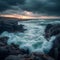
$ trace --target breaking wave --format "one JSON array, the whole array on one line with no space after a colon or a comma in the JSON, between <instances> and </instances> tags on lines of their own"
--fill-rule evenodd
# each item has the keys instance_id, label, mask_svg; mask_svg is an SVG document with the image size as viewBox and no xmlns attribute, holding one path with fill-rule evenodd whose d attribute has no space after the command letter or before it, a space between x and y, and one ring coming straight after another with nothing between
<instances>
[{"instance_id":1,"label":"breaking wave","mask_svg":"<svg viewBox=\"0 0 60 60\"><path fill-rule=\"evenodd\" d=\"M45 53L49 52L49 51L52 47L52 41L56 38L54 37L53 36L49 42L44 38L44 30L46 26L46 24L51 23L52 24L53 23L57 23L60 21L55 22L57 21L53 21L39 20L31 20L27 21L21 21L17 23L19 24L23 24L24 26L24 28L28 29L23 33L19 32L15 33L9 33L6 31L1 34L1 36L8 36L9 38L10 39L6 42L9 44L13 43L19 45L19 48L23 48L24 49L28 48L31 52L40 52Z\"/></svg>"}]
</instances>

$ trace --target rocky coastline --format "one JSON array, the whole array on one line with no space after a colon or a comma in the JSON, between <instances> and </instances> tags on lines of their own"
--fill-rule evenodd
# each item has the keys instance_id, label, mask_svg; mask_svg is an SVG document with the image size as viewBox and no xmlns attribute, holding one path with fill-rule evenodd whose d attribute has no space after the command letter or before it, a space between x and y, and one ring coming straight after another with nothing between
<instances>
[{"instance_id":1,"label":"rocky coastline","mask_svg":"<svg viewBox=\"0 0 60 60\"><path fill-rule=\"evenodd\" d=\"M60 38L59 40L60 36L60 24L55 25L47 24L45 31L45 37L49 42L48 38L49 40L52 36L56 36L56 38L53 42L53 46L49 53L47 54L40 53L34 52L36 53L30 53L28 49L26 50L17 48L20 46L18 45L13 44L9 45L7 44L7 40L10 38L6 36L2 37L0 37L0 60L60 60L60 56L59 58L60 54L60 44L59 46L60 42ZM15 33L13 32L20 32L24 33L25 30L28 30L26 29L24 29L24 25L18 25L18 21L12 21L6 20L8 21L0 20L0 34L5 31L11 32ZM55 29L56 29L56 30L55 31Z\"/></svg>"},{"instance_id":2,"label":"rocky coastline","mask_svg":"<svg viewBox=\"0 0 60 60\"><path fill-rule=\"evenodd\" d=\"M45 33L45 39L46 37L47 41L49 41L49 39L53 36L57 37L54 39L52 48L48 54L48 55L52 57L56 60L60 60L60 56L59 58L60 54L60 24L49 24L46 26Z\"/></svg>"}]
</instances>

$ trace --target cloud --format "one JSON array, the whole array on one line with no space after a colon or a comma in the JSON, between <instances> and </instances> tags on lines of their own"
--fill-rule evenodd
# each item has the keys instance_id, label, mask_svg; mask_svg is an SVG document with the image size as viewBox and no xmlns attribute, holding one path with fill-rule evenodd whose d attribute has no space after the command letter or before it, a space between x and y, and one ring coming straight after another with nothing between
<instances>
[{"instance_id":1,"label":"cloud","mask_svg":"<svg viewBox=\"0 0 60 60\"><path fill-rule=\"evenodd\" d=\"M56 16L60 16L60 0L0 0L0 8L1 6L0 11L3 11L7 9L12 9L13 11L13 9L17 7L14 7L12 8L12 6L19 6L17 8L22 10L25 11L30 11L31 12L40 14L45 15L49 15L53 16L51 15ZM17 9L16 8L16 10L17 10Z\"/></svg>"},{"instance_id":2,"label":"cloud","mask_svg":"<svg viewBox=\"0 0 60 60\"><path fill-rule=\"evenodd\" d=\"M30 0L27 2L26 3L22 8L26 10L35 12L44 14L49 15L60 15L60 0Z\"/></svg>"},{"instance_id":3,"label":"cloud","mask_svg":"<svg viewBox=\"0 0 60 60\"><path fill-rule=\"evenodd\" d=\"M7 9L11 9L11 5L12 6L19 4L24 4L24 0L0 0L0 10L1 12Z\"/></svg>"},{"instance_id":4,"label":"cloud","mask_svg":"<svg viewBox=\"0 0 60 60\"><path fill-rule=\"evenodd\" d=\"M0 1L0 11L4 11L4 10L9 8L9 5L5 2L1 0Z\"/></svg>"}]
</instances>

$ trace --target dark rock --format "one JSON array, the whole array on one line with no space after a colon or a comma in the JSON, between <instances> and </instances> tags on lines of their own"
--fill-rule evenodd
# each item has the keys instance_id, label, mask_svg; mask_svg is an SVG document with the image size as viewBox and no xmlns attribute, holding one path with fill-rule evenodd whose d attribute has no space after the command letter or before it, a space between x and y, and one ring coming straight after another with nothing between
<instances>
[{"instance_id":1,"label":"dark rock","mask_svg":"<svg viewBox=\"0 0 60 60\"><path fill-rule=\"evenodd\" d=\"M60 24L55 24L51 25L53 24L49 24L46 26L45 33L45 37L48 41L51 36L55 36L59 34L60 34Z\"/></svg>"},{"instance_id":2,"label":"dark rock","mask_svg":"<svg viewBox=\"0 0 60 60\"><path fill-rule=\"evenodd\" d=\"M2 44L7 44L7 39L8 41L9 37L0 37L0 46L2 42Z\"/></svg>"},{"instance_id":3,"label":"dark rock","mask_svg":"<svg viewBox=\"0 0 60 60\"><path fill-rule=\"evenodd\" d=\"M48 39L49 37L49 30L54 26L52 24L48 24L45 29L45 38Z\"/></svg>"},{"instance_id":4,"label":"dark rock","mask_svg":"<svg viewBox=\"0 0 60 60\"><path fill-rule=\"evenodd\" d=\"M6 56L5 60L21 60L23 59L19 59L21 58L15 55L11 55L7 57Z\"/></svg>"},{"instance_id":5,"label":"dark rock","mask_svg":"<svg viewBox=\"0 0 60 60\"><path fill-rule=\"evenodd\" d=\"M12 44L6 48L8 49L10 55L16 55L20 54L20 49L18 47L20 46L13 44Z\"/></svg>"},{"instance_id":6,"label":"dark rock","mask_svg":"<svg viewBox=\"0 0 60 60\"><path fill-rule=\"evenodd\" d=\"M53 46L49 53L48 54L52 57L56 59L54 60L60 60L60 35L57 35L56 39L53 41Z\"/></svg>"},{"instance_id":7,"label":"dark rock","mask_svg":"<svg viewBox=\"0 0 60 60\"><path fill-rule=\"evenodd\" d=\"M52 48L48 54L48 55L52 57L56 60L60 60L60 24L52 24L54 25L48 24L45 30L45 37L47 40L51 37L53 36L57 37L53 40L53 44Z\"/></svg>"},{"instance_id":8,"label":"dark rock","mask_svg":"<svg viewBox=\"0 0 60 60\"><path fill-rule=\"evenodd\" d=\"M2 48L0 45L0 60L4 60L9 54L8 49L7 51L6 46L2 46Z\"/></svg>"},{"instance_id":9,"label":"dark rock","mask_svg":"<svg viewBox=\"0 0 60 60\"><path fill-rule=\"evenodd\" d=\"M32 54L30 57L25 57L25 55L10 55L4 59L7 60L55 60L50 57L45 55L42 57L38 56L34 56L33 58ZM28 56L27 54L26 56Z\"/></svg>"},{"instance_id":10,"label":"dark rock","mask_svg":"<svg viewBox=\"0 0 60 60\"><path fill-rule=\"evenodd\" d=\"M18 21L11 21L7 20L9 21L0 21L0 33L5 32L3 31L14 32L23 32L27 29L24 29L24 25L20 24L22 25L18 25Z\"/></svg>"},{"instance_id":11,"label":"dark rock","mask_svg":"<svg viewBox=\"0 0 60 60\"><path fill-rule=\"evenodd\" d=\"M34 59L39 60L54 60L54 59L46 54L38 53L33 53L35 57Z\"/></svg>"},{"instance_id":12,"label":"dark rock","mask_svg":"<svg viewBox=\"0 0 60 60\"><path fill-rule=\"evenodd\" d=\"M0 60L4 60L5 58L6 57L7 57L9 53L7 49L6 49L8 37L0 37Z\"/></svg>"},{"instance_id":13,"label":"dark rock","mask_svg":"<svg viewBox=\"0 0 60 60\"><path fill-rule=\"evenodd\" d=\"M15 31L23 32L27 29L24 29L24 25L20 24L21 25L15 25L14 28Z\"/></svg>"},{"instance_id":14,"label":"dark rock","mask_svg":"<svg viewBox=\"0 0 60 60\"><path fill-rule=\"evenodd\" d=\"M20 50L17 45L12 44L10 45L4 44L4 42L0 42L0 60L4 60L7 56L12 55L16 55L20 54Z\"/></svg>"},{"instance_id":15,"label":"dark rock","mask_svg":"<svg viewBox=\"0 0 60 60\"><path fill-rule=\"evenodd\" d=\"M30 52L28 48L26 49L20 49L20 54L29 54Z\"/></svg>"}]
</instances>

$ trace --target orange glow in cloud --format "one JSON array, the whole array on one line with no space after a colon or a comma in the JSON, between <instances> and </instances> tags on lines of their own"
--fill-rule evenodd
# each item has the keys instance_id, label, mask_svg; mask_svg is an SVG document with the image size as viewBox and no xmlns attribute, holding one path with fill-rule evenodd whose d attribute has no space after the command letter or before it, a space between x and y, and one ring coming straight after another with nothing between
<instances>
[{"instance_id":1,"label":"orange glow in cloud","mask_svg":"<svg viewBox=\"0 0 60 60\"><path fill-rule=\"evenodd\" d=\"M24 10L24 15L28 16L32 16L31 17L35 15L31 12L25 11Z\"/></svg>"},{"instance_id":2,"label":"orange glow in cloud","mask_svg":"<svg viewBox=\"0 0 60 60\"><path fill-rule=\"evenodd\" d=\"M60 17L54 16L30 16L32 13L27 12L26 14L28 15L24 15L14 14L0 14L1 17L7 17L11 18L24 19L60 19Z\"/></svg>"},{"instance_id":3,"label":"orange glow in cloud","mask_svg":"<svg viewBox=\"0 0 60 60\"><path fill-rule=\"evenodd\" d=\"M60 16L41 16L37 18L48 19L60 19Z\"/></svg>"},{"instance_id":4,"label":"orange glow in cloud","mask_svg":"<svg viewBox=\"0 0 60 60\"><path fill-rule=\"evenodd\" d=\"M7 14L9 15L5 14L7 15L3 14L5 15L0 15L2 17L7 17L12 18L23 19L34 19L36 17L27 16L15 14L9 14L11 15Z\"/></svg>"}]
</instances>

